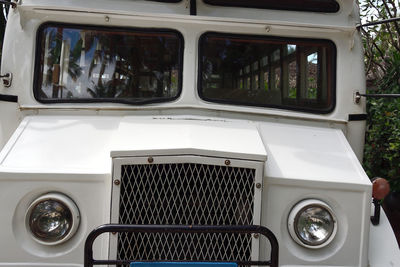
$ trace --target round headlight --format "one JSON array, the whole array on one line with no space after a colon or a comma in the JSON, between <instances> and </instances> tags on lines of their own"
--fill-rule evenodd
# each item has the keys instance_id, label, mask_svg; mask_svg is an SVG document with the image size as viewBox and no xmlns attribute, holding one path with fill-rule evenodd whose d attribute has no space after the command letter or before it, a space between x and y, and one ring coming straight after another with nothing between
<instances>
[{"instance_id":1,"label":"round headlight","mask_svg":"<svg viewBox=\"0 0 400 267\"><path fill-rule=\"evenodd\" d=\"M78 208L73 201L64 195L57 193L50 193L40 197L34 201L32 203L29 207L26 216L26 221L28 228L32 234L32 237L38 242L45 245L54 245L62 243L66 241L74 235L79 225L80 217Z\"/></svg>"},{"instance_id":2,"label":"round headlight","mask_svg":"<svg viewBox=\"0 0 400 267\"><path fill-rule=\"evenodd\" d=\"M321 248L329 244L335 236L337 231L337 225L336 218L331 208L324 202L317 200L313 200L305 200L297 204L292 210L289 215L288 223L288 227L291 237L299 244L305 247L312 248Z\"/></svg>"}]
</instances>

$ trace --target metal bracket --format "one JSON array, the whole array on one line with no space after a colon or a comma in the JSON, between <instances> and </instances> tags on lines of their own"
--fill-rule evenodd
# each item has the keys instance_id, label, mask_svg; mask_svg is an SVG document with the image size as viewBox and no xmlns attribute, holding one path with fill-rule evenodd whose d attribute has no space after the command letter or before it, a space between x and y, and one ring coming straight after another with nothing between
<instances>
[{"instance_id":1,"label":"metal bracket","mask_svg":"<svg viewBox=\"0 0 400 267\"><path fill-rule=\"evenodd\" d=\"M361 100L361 95L358 91L354 93L354 103L359 104Z\"/></svg>"},{"instance_id":2,"label":"metal bracket","mask_svg":"<svg viewBox=\"0 0 400 267\"><path fill-rule=\"evenodd\" d=\"M374 214L370 219L372 224L376 226L377 225L379 224L380 220L380 210L381 208L380 201L374 198L373 200L374 208Z\"/></svg>"},{"instance_id":3,"label":"metal bracket","mask_svg":"<svg viewBox=\"0 0 400 267\"><path fill-rule=\"evenodd\" d=\"M350 51L353 50L355 43L355 35L357 31L355 28L351 33L350 31L350 44L349 42L350 47Z\"/></svg>"},{"instance_id":4,"label":"metal bracket","mask_svg":"<svg viewBox=\"0 0 400 267\"><path fill-rule=\"evenodd\" d=\"M400 98L400 94L362 94L357 91L354 96L354 102L358 104L361 100L361 97L372 98Z\"/></svg>"},{"instance_id":5,"label":"metal bracket","mask_svg":"<svg viewBox=\"0 0 400 267\"><path fill-rule=\"evenodd\" d=\"M12 82L13 75L11 74L13 73L7 73L3 75L0 75L0 77L3 81L3 83L4 87L8 87L7 88L11 86Z\"/></svg>"}]
</instances>

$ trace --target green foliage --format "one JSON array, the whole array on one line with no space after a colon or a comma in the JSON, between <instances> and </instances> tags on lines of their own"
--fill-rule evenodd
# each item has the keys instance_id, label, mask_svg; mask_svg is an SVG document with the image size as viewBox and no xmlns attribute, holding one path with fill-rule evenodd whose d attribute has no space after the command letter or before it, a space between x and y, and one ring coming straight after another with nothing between
<instances>
[{"instance_id":1,"label":"green foliage","mask_svg":"<svg viewBox=\"0 0 400 267\"><path fill-rule=\"evenodd\" d=\"M377 177L383 177L389 180L392 191L400 192L400 99L389 98L368 98L367 105L367 112L368 116L367 125L366 142L364 156L364 167L370 178ZM400 93L400 26L399 22L391 22L393 23L382 24L371 26L367 28L363 28L361 32L364 46L367 80L374 85L367 88L367 93L379 94ZM398 0L364 0L360 2L360 10L363 23L399 17L400 4Z\"/></svg>"},{"instance_id":2,"label":"green foliage","mask_svg":"<svg viewBox=\"0 0 400 267\"><path fill-rule=\"evenodd\" d=\"M365 54L366 72L368 79L382 79L388 68L389 64L388 60L393 52L394 51L400 52L400 22L394 22L390 23L385 23L367 27L368 28L361 28L361 32L363 40ZM378 21L398 17L400 16L399 12L400 8L400 1L390 0L364 0L360 2L360 13L363 23Z\"/></svg>"},{"instance_id":3,"label":"green foliage","mask_svg":"<svg viewBox=\"0 0 400 267\"><path fill-rule=\"evenodd\" d=\"M400 98L385 98L369 98L367 104L367 111L368 115L367 126L366 141L364 159L364 166L369 177L383 177L389 180L391 185L392 191L400 192ZM377 83L378 89L371 93L400 93L400 53L394 52L388 61L388 66L387 71Z\"/></svg>"}]
</instances>

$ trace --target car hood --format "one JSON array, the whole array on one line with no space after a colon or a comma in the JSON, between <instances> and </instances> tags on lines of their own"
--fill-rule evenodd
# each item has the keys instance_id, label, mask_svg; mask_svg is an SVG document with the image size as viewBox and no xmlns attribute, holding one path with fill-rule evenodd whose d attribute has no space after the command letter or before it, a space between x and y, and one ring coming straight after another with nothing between
<instances>
[{"instance_id":1,"label":"car hood","mask_svg":"<svg viewBox=\"0 0 400 267\"><path fill-rule=\"evenodd\" d=\"M370 188L370 182L341 130L330 128L272 122L258 122L243 120L229 120L207 117L157 116L28 116L21 123L0 154L0 172L25 173L45 173L74 174L79 173L111 175L112 158L124 157L177 155L195 155L265 162L264 175L272 181L278 178L280 183L291 183L295 180L309 181L315 183L331 182L345 186L351 184Z\"/></svg>"}]
</instances>

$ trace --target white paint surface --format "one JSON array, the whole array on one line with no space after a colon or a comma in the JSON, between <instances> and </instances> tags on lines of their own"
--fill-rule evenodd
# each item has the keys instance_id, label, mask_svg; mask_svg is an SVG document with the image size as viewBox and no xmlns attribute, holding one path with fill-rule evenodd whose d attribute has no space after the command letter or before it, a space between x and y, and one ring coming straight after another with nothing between
<instances>
[{"instance_id":1,"label":"white paint surface","mask_svg":"<svg viewBox=\"0 0 400 267\"><path fill-rule=\"evenodd\" d=\"M262 224L271 227L278 237L285 238L286 224L284 214L298 201L305 197L314 197L333 204L333 208L338 210L338 220L345 219L347 227L355 229L362 226L360 230L351 232L351 239L346 240L346 232L341 232L340 239L333 243L342 256L347 255L344 247L361 245L357 249L360 253L359 260L351 260L360 263L367 261L364 248L367 244L356 240L364 240L364 232L368 231L364 204L348 212L346 207L347 199L355 202L367 204L370 193L370 183L341 131L336 129L305 126L272 122L254 122L243 120L224 120L211 117L165 116L144 116L140 117L126 116L30 116L23 121L0 155L0 181L9 185L0 189L0 193L9 188L15 188L17 182L24 180L23 194L33 195L28 198L33 200L35 196L51 191L61 192L69 196L73 194L83 214L87 216L88 225L87 232L95 226L108 221L110 195L112 155L120 158L133 156L160 155L185 155L192 154L213 157L240 158L264 163L264 186L280 185L281 189L275 199L270 199L270 193L263 197L262 212ZM24 228L19 215L13 215L17 223L0 222L10 227L14 225L17 239L10 248L10 252L18 250L18 244L22 244L29 239L24 232L20 233ZM320 256L303 254L301 262L308 262L313 257L324 259L324 263L335 262L336 253L324 251ZM68 259L75 262L69 255L80 255L83 239L75 239L74 248L63 254L61 261ZM97 200L103 203L98 213L83 200L89 196L85 191L96 195ZM303 253L292 247L282 250L283 255L295 259L297 253ZM11 198L12 205L3 211L11 217L20 194ZM41 250L31 242L32 248L25 244L23 249L39 255ZM87 189L96 184L103 193L97 194ZM274 216L268 215L272 207L279 208L279 212L274 212ZM85 183L86 189L77 190L81 181ZM37 181L48 184L41 190ZM93 180L87 180L89 174L94 174ZM24 259L33 260L30 256L24 254ZM288 195L284 200L282 193L287 191ZM45 255L52 255L57 252L45 252ZM23 213L24 208L19 205L19 212ZM335 200L341 194L346 197ZM297 192L296 186L305 193ZM98 252L108 248L103 246ZM34 194L29 190L36 190ZM103 181L100 185L97 181Z\"/></svg>"},{"instance_id":2,"label":"white paint surface","mask_svg":"<svg viewBox=\"0 0 400 267\"><path fill-rule=\"evenodd\" d=\"M392 228L384 211L381 208L381 215L380 222L377 226L371 225L370 230L370 239L371 241L369 245L369 261L370 267L395 267L400 266L400 250L398 245L394 234ZM371 209L371 214L373 214L373 206Z\"/></svg>"},{"instance_id":3,"label":"white paint surface","mask_svg":"<svg viewBox=\"0 0 400 267\"><path fill-rule=\"evenodd\" d=\"M24 0L18 8L10 11L3 48L2 73L13 72L14 78L11 88L0 87L0 93L18 95L18 105L4 105L0 117L2 132L0 143L8 143L0 153L0 226L0 266L81 266L83 257L83 241L88 232L100 224L109 222L112 157L181 154L196 154L204 156L238 158L265 162L262 213L262 223L271 228L280 239L284 266L324 265L329 266L366 266L367 257L365 248L370 244L370 263L372 267L397 265L393 238L385 217L380 227L371 229L371 239L368 240L368 212L371 185L345 138L346 135L356 152L362 151L363 125L347 126L348 114L365 114L365 102L359 105L353 103L354 90L366 91L362 55L362 46L354 25L359 21L355 0L338 0L342 9L336 14L265 10L213 7L198 1L198 16L188 16L187 0L174 5L149 1L113 0ZM136 106L112 103L83 103L46 105L34 99L33 91L36 39L36 32L39 26L48 21L113 27L164 28L180 31L185 41L183 74L183 92L176 101L143 106ZM197 93L198 38L209 30L227 33L331 40L337 48L336 91L336 107L330 114L314 114L282 109L225 105L203 101ZM32 241L24 226L24 212L31 201L48 191L59 191L73 198L79 207L83 217L79 233L63 247L44 248ZM307 252L292 244L285 229L287 216L292 206L305 197L323 199L338 212L341 227L337 239L324 251ZM108 247L107 242L103 242L94 249L97 255L107 255ZM190 113L205 116L212 113L213 118L185 116ZM23 117L25 118L8 141L10 135ZM45 113L50 116L24 116ZM227 120L233 117L243 120Z\"/></svg>"},{"instance_id":4,"label":"white paint surface","mask_svg":"<svg viewBox=\"0 0 400 267\"><path fill-rule=\"evenodd\" d=\"M255 123L244 121L237 122L214 119L200 118L170 117L147 119L143 119L132 117L126 117L121 120L120 126L113 141L111 156L116 157L158 155L184 154L201 155L206 155L220 157L237 158L262 161L266 161L266 153Z\"/></svg>"},{"instance_id":5,"label":"white paint surface","mask_svg":"<svg viewBox=\"0 0 400 267\"><path fill-rule=\"evenodd\" d=\"M92 117L27 117L21 124L7 146L0 155L1 159L1 167L13 170L25 172L42 172L69 173L73 172L104 173L109 173L111 169L111 161L109 157L110 145L111 138L118 126L119 122L119 117L104 117L100 118Z\"/></svg>"},{"instance_id":6,"label":"white paint surface","mask_svg":"<svg viewBox=\"0 0 400 267\"><path fill-rule=\"evenodd\" d=\"M260 125L260 132L268 154L268 161L266 165L266 172L268 177L283 179L296 179L323 182L334 182L348 186L348 184L356 184L369 187L370 183L369 179L365 173L346 140L342 131L337 129L317 127L313 127L276 123L264 123Z\"/></svg>"},{"instance_id":7,"label":"white paint surface","mask_svg":"<svg viewBox=\"0 0 400 267\"><path fill-rule=\"evenodd\" d=\"M234 158L262 161L266 161L266 173L268 177L288 180L292 179L351 184L357 186L370 187L369 180L340 130L318 127L312 127L278 123L225 120L203 117L185 117L181 116L169 117L139 117L59 116L37 116L25 118L10 141L0 155L0 168L24 172L40 172L67 173L71 172L98 173L110 173L112 157L171 155L197 155Z\"/></svg>"}]
</instances>

